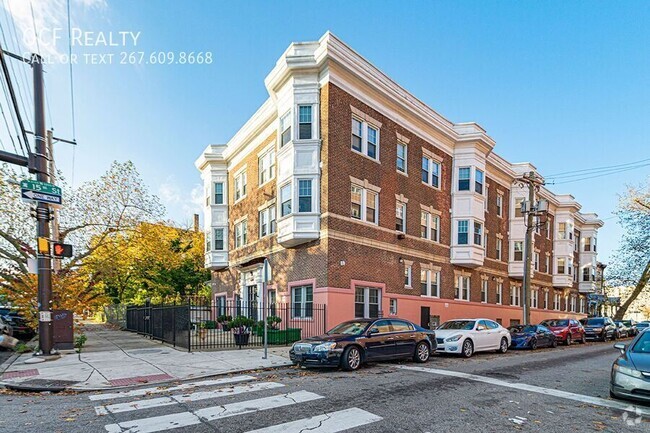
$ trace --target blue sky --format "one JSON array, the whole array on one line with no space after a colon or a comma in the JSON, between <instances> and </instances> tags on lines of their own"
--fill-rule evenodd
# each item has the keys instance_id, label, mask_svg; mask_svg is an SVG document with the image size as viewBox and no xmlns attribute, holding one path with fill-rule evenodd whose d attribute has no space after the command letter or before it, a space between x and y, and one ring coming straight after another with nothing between
<instances>
[{"instance_id":1,"label":"blue sky","mask_svg":"<svg viewBox=\"0 0 650 433\"><path fill-rule=\"evenodd\" d=\"M75 156L75 184L97 176L115 160L133 160L153 192L160 195L172 219L189 223L191 213L200 210L200 177L192 164L206 144L226 142L268 96L262 81L291 41L317 40L328 29L442 115L455 122L476 121L498 142L495 151L512 162L531 161L545 174L625 163L650 157L650 57L648 53L650 6L647 2L612 3L507 1L390 2L332 1L309 2L238 2L159 0L71 0L73 25L85 31L140 31L138 47L74 47L74 53L114 53L117 63L120 51L211 51L214 60L211 65L94 65L83 62L74 66L78 147ZM556 193L571 192L583 206L583 211L595 211L607 222L599 238L601 257L606 259L621 234L610 214L627 183L640 183L650 172L647 167L619 174L551 187ZM52 122L56 135L71 138L69 81L67 65L48 65L47 83ZM65 0L33 0L36 26L44 36L48 27L65 26ZM26 0L2 0L5 11L11 7L19 32L33 30ZM72 176L72 147L59 144L56 157L69 180ZM67 52L65 31L55 50ZM0 23L8 31L2 14Z\"/></svg>"}]
</instances>

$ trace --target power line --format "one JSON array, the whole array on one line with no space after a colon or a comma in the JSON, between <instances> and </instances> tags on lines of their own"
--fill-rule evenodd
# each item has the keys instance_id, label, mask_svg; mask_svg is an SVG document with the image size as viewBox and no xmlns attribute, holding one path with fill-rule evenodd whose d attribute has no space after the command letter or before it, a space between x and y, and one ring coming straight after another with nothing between
<instances>
[{"instance_id":1,"label":"power line","mask_svg":"<svg viewBox=\"0 0 650 433\"><path fill-rule=\"evenodd\" d=\"M26 118L27 125L32 129L31 117L28 114L29 112L26 107L23 93L21 89L23 85L25 89L30 89L29 85L30 81L25 71L24 67L17 67L22 74L23 75L16 73L13 63L11 63L11 69L17 81L21 79L23 80L22 85L18 84L17 86L19 98ZM21 52L21 44L20 44L15 23L13 19L13 12L11 6L11 2L3 0L6 5L3 9L8 29L13 30L13 38L15 42L15 52ZM5 46L9 49L9 44L4 36L4 32L2 32ZM9 13L6 13L8 9Z\"/></svg>"},{"instance_id":2,"label":"power line","mask_svg":"<svg viewBox=\"0 0 650 433\"><path fill-rule=\"evenodd\" d=\"M70 87L71 111L71 118L73 139L76 143L76 130L75 109L74 86L73 64L72 59L71 25L70 0L67 0L67 13L68 35L68 53L69 65ZM71 187L74 188L75 163L76 149L76 145L72 148Z\"/></svg>"},{"instance_id":3,"label":"power line","mask_svg":"<svg viewBox=\"0 0 650 433\"><path fill-rule=\"evenodd\" d=\"M650 166L650 162L646 164L630 167L619 169L615 171L609 171L611 172L597 174L576 179L566 180L558 182L547 182L546 185L556 185L576 182L584 180L592 179L606 176L619 173L628 171L643 167Z\"/></svg>"},{"instance_id":4,"label":"power line","mask_svg":"<svg viewBox=\"0 0 650 433\"><path fill-rule=\"evenodd\" d=\"M650 158L641 160L626 163L622 164L591 168L578 170L575 170L544 176L546 178L551 178L555 179L563 177L567 177L572 176L579 173L589 174L585 172L591 172L606 171L617 168L622 167L639 164L650 161Z\"/></svg>"},{"instance_id":5,"label":"power line","mask_svg":"<svg viewBox=\"0 0 650 433\"><path fill-rule=\"evenodd\" d=\"M35 36L38 53L40 55L41 53L39 40L38 33L36 26L33 4L32 0L30 0L31 17L32 17L33 28Z\"/></svg>"}]
</instances>

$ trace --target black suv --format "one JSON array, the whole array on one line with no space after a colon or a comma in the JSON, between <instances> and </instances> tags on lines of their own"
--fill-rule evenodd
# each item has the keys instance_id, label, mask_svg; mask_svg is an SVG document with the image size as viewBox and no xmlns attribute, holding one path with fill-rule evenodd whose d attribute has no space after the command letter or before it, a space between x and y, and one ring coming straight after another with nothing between
<instances>
[{"instance_id":1,"label":"black suv","mask_svg":"<svg viewBox=\"0 0 650 433\"><path fill-rule=\"evenodd\" d=\"M607 317L590 317L592 318L582 319L579 321L583 324L585 331L585 338L588 340L595 340L606 341L607 339L616 340L618 337L618 328L611 318Z\"/></svg>"}]
</instances>

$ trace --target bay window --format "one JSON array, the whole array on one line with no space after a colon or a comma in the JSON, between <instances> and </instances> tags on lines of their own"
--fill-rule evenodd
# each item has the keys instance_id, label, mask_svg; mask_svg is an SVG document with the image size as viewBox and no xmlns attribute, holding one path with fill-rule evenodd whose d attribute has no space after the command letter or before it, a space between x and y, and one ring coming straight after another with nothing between
<instances>
[{"instance_id":1,"label":"bay window","mask_svg":"<svg viewBox=\"0 0 650 433\"><path fill-rule=\"evenodd\" d=\"M299 139L312 139L312 105L299 105Z\"/></svg>"}]
</instances>

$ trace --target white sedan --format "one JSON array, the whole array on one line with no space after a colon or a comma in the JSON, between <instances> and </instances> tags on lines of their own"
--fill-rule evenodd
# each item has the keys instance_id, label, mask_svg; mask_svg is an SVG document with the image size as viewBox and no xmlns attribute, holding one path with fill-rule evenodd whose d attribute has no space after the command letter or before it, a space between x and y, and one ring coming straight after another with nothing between
<instances>
[{"instance_id":1,"label":"white sedan","mask_svg":"<svg viewBox=\"0 0 650 433\"><path fill-rule=\"evenodd\" d=\"M460 319L448 321L444 323L435 330L437 342L437 347L436 352L443 353L460 354L465 357L471 357L474 352L483 351L496 350L501 353L506 353L511 343L511 337L509 331L493 320L492 319Z\"/></svg>"}]
</instances>

